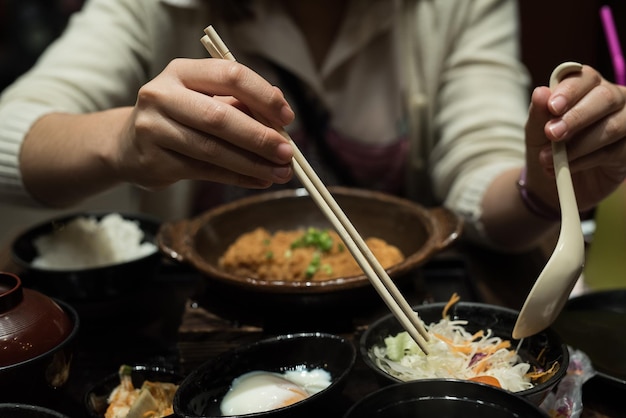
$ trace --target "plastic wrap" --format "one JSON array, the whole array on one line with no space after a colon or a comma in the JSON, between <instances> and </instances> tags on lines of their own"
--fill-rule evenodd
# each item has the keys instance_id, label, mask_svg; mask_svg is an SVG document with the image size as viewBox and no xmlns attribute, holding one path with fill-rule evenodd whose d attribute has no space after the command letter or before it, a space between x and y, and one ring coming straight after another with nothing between
<instances>
[{"instance_id":1,"label":"plastic wrap","mask_svg":"<svg viewBox=\"0 0 626 418\"><path fill-rule=\"evenodd\" d=\"M541 408L548 413L551 418L579 418L583 410L583 402L582 387L587 380L594 376L595 372L590 359L584 352L568 347L570 356L569 366L566 374L558 385L555 391L550 392L541 404Z\"/></svg>"}]
</instances>

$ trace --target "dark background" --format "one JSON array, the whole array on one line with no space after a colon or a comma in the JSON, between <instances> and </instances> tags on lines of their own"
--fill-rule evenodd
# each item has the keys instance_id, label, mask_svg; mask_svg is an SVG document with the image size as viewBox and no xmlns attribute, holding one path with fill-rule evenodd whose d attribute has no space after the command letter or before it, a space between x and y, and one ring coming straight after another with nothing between
<instances>
[{"instance_id":1,"label":"dark background","mask_svg":"<svg viewBox=\"0 0 626 418\"><path fill-rule=\"evenodd\" d=\"M31 67L41 53L62 31L70 15L82 7L84 0L0 0L0 91L18 76Z\"/></svg>"},{"instance_id":2,"label":"dark background","mask_svg":"<svg viewBox=\"0 0 626 418\"><path fill-rule=\"evenodd\" d=\"M522 24L522 37L523 59L529 68L533 79L533 85L545 85L553 68L563 61L573 60L591 65L599 69L606 78L613 80L613 71L598 13L601 6L605 4L612 7L622 45L626 51L626 3L622 0L520 0ZM81 7L85 0L0 0L0 91L18 76L29 68L48 44L58 36L63 29L69 16Z\"/></svg>"}]
</instances>

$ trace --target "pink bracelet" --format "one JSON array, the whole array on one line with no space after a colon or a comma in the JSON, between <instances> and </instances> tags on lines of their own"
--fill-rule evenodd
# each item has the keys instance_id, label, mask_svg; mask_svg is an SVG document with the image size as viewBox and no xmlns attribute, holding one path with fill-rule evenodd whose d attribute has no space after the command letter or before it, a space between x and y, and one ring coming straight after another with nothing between
<instances>
[{"instance_id":1,"label":"pink bracelet","mask_svg":"<svg viewBox=\"0 0 626 418\"><path fill-rule=\"evenodd\" d=\"M526 167L524 167L521 172L520 177L517 182L517 186L523 203L529 211L539 217L552 222L561 220L560 210L559 212L550 207L536 195L526 188Z\"/></svg>"}]
</instances>

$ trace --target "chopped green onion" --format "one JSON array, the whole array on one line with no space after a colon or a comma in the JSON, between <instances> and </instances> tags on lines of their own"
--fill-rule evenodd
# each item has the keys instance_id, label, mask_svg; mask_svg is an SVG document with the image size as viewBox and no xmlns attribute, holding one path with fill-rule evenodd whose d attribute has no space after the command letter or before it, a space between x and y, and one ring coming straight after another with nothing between
<instances>
[{"instance_id":1,"label":"chopped green onion","mask_svg":"<svg viewBox=\"0 0 626 418\"><path fill-rule=\"evenodd\" d=\"M305 272L306 277L309 278L313 277L315 273L319 270L321 262L321 255L320 253L316 251L313 255L313 257L306 269Z\"/></svg>"},{"instance_id":2,"label":"chopped green onion","mask_svg":"<svg viewBox=\"0 0 626 418\"><path fill-rule=\"evenodd\" d=\"M323 271L328 275L332 274L332 267L328 264L323 264L322 267Z\"/></svg>"},{"instance_id":3,"label":"chopped green onion","mask_svg":"<svg viewBox=\"0 0 626 418\"><path fill-rule=\"evenodd\" d=\"M333 242L332 238L327 230L322 230L314 227L310 227L300 238L291 243L291 248L314 247L320 250L324 251L328 251L332 248Z\"/></svg>"},{"instance_id":4,"label":"chopped green onion","mask_svg":"<svg viewBox=\"0 0 626 418\"><path fill-rule=\"evenodd\" d=\"M305 233L299 238L291 243L291 249L307 247L312 247L316 250L311 261L305 271L306 278L312 278L322 267L327 274L333 273L331 267L328 265L321 266L321 253L331 251L333 244L333 240L327 229L322 229L311 227L309 227ZM339 251L343 251L341 246Z\"/></svg>"}]
</instances>

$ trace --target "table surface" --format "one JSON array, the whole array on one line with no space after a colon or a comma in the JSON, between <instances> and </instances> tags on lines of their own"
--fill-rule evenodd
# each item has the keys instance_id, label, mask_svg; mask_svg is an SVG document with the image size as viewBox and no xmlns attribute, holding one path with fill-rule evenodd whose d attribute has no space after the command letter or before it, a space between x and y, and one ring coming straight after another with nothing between
<instances>
[{"instance_id":1,"label":"table surface","mask_svg":"<svg viewBox=\"0 0 626 418\"><path fill-rule=\"evenodd\" d=\"M261 323L246 323L223 315L204 278L186 267L165 262L159 274L140 295L131 295L123 300L112 301L108 306L95 307L79 302L72 303L82 317L69 379L65 386L49 396L27 394L21 399L4 399L0 393L0 402L21 402L42 405L66 414L72 418L87 417L83 402L84 393L90 385L117 371L120 364L158 364L178 371L183 375L218 354L236 346L281 333L316 330L335 333L351 339L357 346L360 335L369 323L389 312L380 300L364 310L353 311L342 319L313 321L294 329L294 323L265 322ZM402 289L410 304L417 304L432 301L447 301L453 292L459 293L463 300L485 302L519 309L530 283L517 283L513 290L498 291L507 287L503 284L476 279L476 272L465 259L454 252L433 260L415 272ZM341 398L323 411L311 411L311 417L323 414L339 418L354 402L381 387L377 377L359 358L352 371ZM584 417L626 416L618 400L626 395L626 388L593 381L586 393ZM19 270L11 261L6 250L0 253L0 271L10 271L20 274ZM496 263L495 267L507 265L505 260Z\"/></svg>"}]
</instances>

